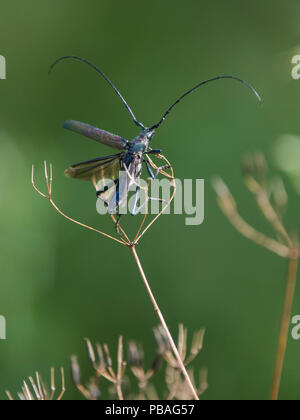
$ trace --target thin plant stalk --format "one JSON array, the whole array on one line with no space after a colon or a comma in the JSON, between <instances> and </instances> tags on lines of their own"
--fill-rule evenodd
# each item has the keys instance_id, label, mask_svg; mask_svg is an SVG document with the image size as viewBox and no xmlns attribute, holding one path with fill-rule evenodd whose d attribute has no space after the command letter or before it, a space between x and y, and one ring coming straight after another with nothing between
<instances>
[{"instance_id":1,"label":"thin plant stalk","mask_svg":"<svg viewBox=\"0 0 300 420\"><path fill-rule=\"evenodd\" d=\"M288 270L285 295L283 309L279 339L278 348L276 357L273 381L271 395L271 400L274 401L278 400L280 386L282 375L284 360L286 352L292 308L295 291L298 269L299 261L298 263L298 258L290 258L288 265Z\"/></svg>"},{"instance_id":2,"label":"thin plant stalk","mask_svg":"<svg viewBox=\"0 0 300 420\"><path fill-rule=\"evenodd\" d=\"M64 368L60 368L61 378L61 391L58 397L55 398L56 391L57 391L55 383L55 372L54 368L51 368L50 381L50 385L51 395L48 391L48 387L46 387L39 373L37 371L34 379L33 375L29 377L29 384L25 381L23 381L22 392L17 393L19 400L28 400L33 401L37 400L41 401L50 400L48 401L58 400L62 400L66 390L65 381L65 377ZM10 391L5 391L8 398L13 401L14 399Z\"/></svg>"},{"instance_id":3,"label":"thin plant stalk","mask_svg":"<svg viewBox=\"0 0 300 420\"><path fill-rule=\"evenodd\" d=\"M200 400L194 386L181 358L175 343L170 332L162 313L153 294L150 286L148 282L142 266L134 245L130 247L139 270L146 289L160 322L164 329L173 352L175 357L189 387L195 400Z\"/></svg>"},{"instance_id":4,"label":"thin plant stalk","mask_svg":"<svg viewBox=\"0 0 300 420\"><path fill-rule=\"evenodd\" d=\"M123 401L124 399L123 393L122 390L122 380L124 368L123 359L123 337L121 336L119 337L118 348L118 368L116 378L116 388L119 400Z\"/></svg>"}]
</instances>

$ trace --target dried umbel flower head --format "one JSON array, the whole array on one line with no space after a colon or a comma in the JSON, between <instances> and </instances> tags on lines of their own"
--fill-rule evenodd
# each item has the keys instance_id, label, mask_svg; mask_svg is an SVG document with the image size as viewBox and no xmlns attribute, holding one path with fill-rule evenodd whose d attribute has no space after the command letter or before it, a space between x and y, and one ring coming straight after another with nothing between
<instances>
[{"instance_id":1,"label":"dried umbel flower head","mask_svg":"<svg viewBox=\"0 0 300 420\"><path fill-rule=\"evenodd\" d=\"M128 344L128 360L130 367L134 368L135 367L139 368L139 367L143 366L144 360L144 355L143 348L135 342L131 340Z\"/></svg>"},{"instance_id":2,"label":"dried umbel flower head","mask_svg":"<svg viewBox=\"0 0 300 420\"><path fill-rule=\"evenodd\" d=\"M151 394L151 390L156 392L154 386L149 382L157 371L158 372L161 366L162 359L162 355L157 348L157 350L151 366L148 370L145 366L144 355L143 347L135 342L131 340L128 344L128 363L132 373L138 381L139 392L138 399L144 399L149 398L149 391Z\"/></svg>"},{"instance_id":3,"label":"dried umbel flower head","mask_svg":"<svg viewBox=\"0 0 300 420\"><path fill-rule=\"evenodd\" d=\"M166 344L165 348L163 345L166 341L164 337L164 330L159 327L155 331L155 335L158 345L159 350L166 361L168 365L166 369L166 381L169 391L168 399L188 400L193 399L193 395L191 392L190 387L187 386L185 378L181 374L180 368L176 359ZM187 346L188 333L186 328L182 324L179 325L178 340L178 350L181 358L185 366L188 367L191 363L199 354L202 351L205 332L204 328L198 331L193 336L190 350L188 353ZM196 386L193 369L189 368L188 372L194 387L197 391L198 396L202 395L207 388L207 372L205 369L200 375L199 384L200 385ZM206 372L205 376L203 372Z\"/></svg>"},{"instance_id":4,"label":"dried umbel flower head","mask_svg":"<svg viewBox=\"0 0 300 420\"><path fill-rule=\"evenodd\" d=\"M290 255L295 253L295 246L283 222L282 217L286 209L288 199L282 179L278 177L267 178L267 165L263 154L257 152L256 156L248 155L246 161L243 165L244 183L253 196L260 211L266 220L271 226L275 232L276 238L269 237L248 224L238 213L237 206L235 199L228 187L221 178L214 178L212 184L216 192L219 205L233 226L244 236L261 245L284 258L289 258Z\"/></svg>"},{"instance_id":5,"label":"dried umbel flower head","mask_svg":"<svg viewBox=\"0 0 300 420\"><path fill-rule=\"evenodd\" d=\"M247 223L243 217L238 213L236 202L229 189L220 178L214 179L213 186L216 192L219 205L221 209L230 222L243 236L257 244L267 249L275 254L288 260L288 268L285 293L277 354L275 363L271 397L272 400L277 400L278 398L282 373L288 338L293 301L295 290L300 252L299 244L297 234L289 232L284 223L283 216L286 210L288 202L288 196L281 177L271 178L267 176L267 165L263 154L259 153L253 156L248 155L242 164L244 183L253 196L259 210L270 225L274 231L274 237L261 232Z\"/></svg>"},{"instance_id":6,"label":"dried umbel flower head","mask_svg":"<svg viewBox=\"0 0 300 420\"><path fill-rule=\"evenodd\" d=\"M61 375L61 387L58 395L56 397L55 372L54 368L51 369L50 387L44 382L40 374L36 371L35 377L28 377L29 381L24 380L23 384L22 389L18 394L19 400L61 400L65 393L65 377L63 367L60 371ZM14 400L12 394L8 391L5 392L10 400Z\"/></svg>"},{"instance_id":7,"label":"dried umbel flower head","mask_svg":"<svg viewBox=\"0 0 300 420\"><path fill-rule=\"evenodd\" d=\"M86 340L89 359L96 373L89 380L85 386L82 383L80 370L76 356L72 356L71 362L73 381L77 388L86 399L91 400L99 399L101 395L100 387L105 380L111 385L108 390L112 399L118 398L119 400L128 399L136 399L140 400L147 399L159 399L158 394L152 382L156 373L160 370L164 359L167 363L165 374L167 398L172 399L194 399L193 393L183 374L179 365L171 350L163 328L161 326L154 329L157 345L152 364L148 368L146 367L143 346L134 341L128 342L128 360L125 361L123 355L123 340L120 336L118 344L117 363L115 363L106 344L93 346L90 340ZM200 330L193 335L191 347L189 352L187 352L187 330L180 324L178 339L178 350L186 367L189 366L202 350L205 330ZM189 374L194 387L197 391L198 396L202 395L207 388L207 370L200 371L198 385L195 380L193 369L189 368ZM133 381L137 382L138 395L131 391L135 387ZM125 369L128 364L127 374L125 376Z\"/></svg>"},{"instance_id":8,"label":"dried umbel flower head","mask_svg":"<svg viewBox=\"0 0 300 420\"><path fill-rule=\"evenodd\" d=\"M148 203L152 198L149 193L150 178L147 185L137 184L135 180L132 180L143 196L144 194L145 212L141 217L136 233L132 239L122 226L119 220L114 214L109 214L116 228L117 236L112 235L80 222L63 213L53 200L53 169L51 163L49 169L45 160L44 165L44 169L47 193L44 193L36 186L34 178L34 166L32 166L32 171L31 182L34 189L42 197L47 199L57 212L68 220L87 229L95 232L118 243L131 247L137 245L142 237L166 210L174 199L176 191L176 184L174 181L174 172L172 166L165 156L159 154L155 157L162 161L164 165L156 165L154 161L148 156L149 163L156 174L160 174L168 180L173 191L169 200L167 201L158 199L163 203L161 211L156 215L146 224L149 215L147 210L148 208ZM127 176L131 176L129 172Z\"/></svg>"},{"instance_id":9,"label":"dried umbel flower head","mask_svg":"<svg viewBox=\"0 0 300 420\"><path fill-rule=\"evenodd\" d=\"M76 355L71 357L71 368L73 381L78 390L82 393L83 396L89 400L99 399L101 395L99 387L100 379L103 378L112 383L120 401L124 399L122 387L127 363L123 359L123 339L120 335L118 343L117 370L115 371L113 366L113 362L108 345L107 344L101 345L97 343L95 351L90 339L85 339L86 342L89 359L95 371L95 375L90 379L86 385L82 384L80 369Z\"/></svg>"},{"instance_id":10,"label":"dried umbel flower head","mask_svg":"<svg viewBox=\"0 0 300 420\"><path fill-rule=\"evenodd\" d=\"M101 396L101 393L99 387L99 382L98 378L94 377L90 378L88 382L85 386L82 385L80 368L77 357L73 355L72 357L71 355L71 371L73 382L77 388L87 400L99 400Z\"/></svg>"}]
</instances>

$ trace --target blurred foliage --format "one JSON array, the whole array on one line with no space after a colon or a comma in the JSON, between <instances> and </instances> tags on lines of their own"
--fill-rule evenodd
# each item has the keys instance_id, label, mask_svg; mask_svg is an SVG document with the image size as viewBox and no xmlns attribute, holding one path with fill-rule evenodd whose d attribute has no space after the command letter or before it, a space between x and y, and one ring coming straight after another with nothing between
<instances>
[{"instance_id":1,"label":"blurred foliage","mask_svg":"<svg viewBox=\"0 0 300 420\"><path fill-rule=\"evenodd\" d=\"M1 97L0 107L1 265L0 313L7 318L7 341L0 341L0 399L5 398L4 389L10 389L15 395L22 379L37 370L44 376L48 375L48 366L68 367L70 354L76 354L83 360L83 337L107 342L114 352L115 337L122 333L125 341L134 338L143 344L145 349L155 346L151 330L157 322L130 254L109 241L66 222L32 190L30 183L31 163L35 164L42 183L42 162L45 158L54 164L54 198L70 216L105 229L110 222L95 212L95 194L92 185L65 179L62 171L74 162L108 154L110 149L61 129L64 119L80 119L131 139L138 132L119 99L97 74L79 63L64 62L50 78L46 72L52 61L62 54L76 54L92 60L108 74L126 98L139 119L146 124L154 123L176 97L199 81L217 74L236 74L253 83L264 99L261 107L247 89L232 81L223 81L204 87L181 103L157 133L152 147L160 147L171 161L178 178L203 178L208 181L215 174L221 174L244 205L240 212L258 229L266 227L242 185L239 163L244 153L262 150L268 156L273 150L275 140L284 133L300 134L298 111L300 83L290 78L291 58L289 51L300 42L300 8L298 0L291 0L285 4L278 0L244 2L236 1L154 0L150 3L101 0L29 1L21 2L4 0L1 4L0 26L1 36L1 54L7 58L7 80L0 81ZM269 397L284 287L285 261L248 242L232 229L216 205L214 194L207 181L205 200L206 219L204 225L186 228L183 216L164 216L147 235L139 248L145 270L173 332L181 321L191 330L205 325L207 332L205 348L199 360L199 366L208 366L210 387L204 399L260 399ZM282 385L281 398L299 398L300 372L298 366L299 343L290 340ZM299 229L299 197L291 189L287 225ZM79 393L70 386L70 375L66 372L67 398L79 398ZM300 312L300 296L297 290L294 313Z\"/></svg>"}]
</instances>

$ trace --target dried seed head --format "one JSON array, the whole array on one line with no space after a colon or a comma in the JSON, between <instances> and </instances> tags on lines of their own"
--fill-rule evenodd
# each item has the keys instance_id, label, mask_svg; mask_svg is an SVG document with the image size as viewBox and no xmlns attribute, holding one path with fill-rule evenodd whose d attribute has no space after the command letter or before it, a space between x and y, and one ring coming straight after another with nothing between
<instances>
[{"instance_id":1,"label":"dried seed head","mask_svg":"<svg viewBox=\"0 0 300 420\"><path fill-rule=\"evenodd\" d=\"M88 352L89 358L92 364L94 364L96 361L95 353L93 347L93 346L91 342L88 338L85 338L86 343Z\"/></svg>"},{"instance_id":2,"label":"dried seed head","mask_svg":"<svg viewBox=\"0 0 300 420\"><path fill-rule=\"evenodd\" d=\"M192 347L191 351L194 353L198 354L202 349L203 348L203 344L205 333L205 329L201 329L194 334L193 339Z\"/></svg>"},{"instance_id":3,"label":"dried seed head","mask_svg":"<svg viewBox=\"0 0 300 420\"><path fill-rule=\"evenodd\" d=\"M101 396L101 392L99 388L99 386L97 382L94 378L91 378L89 383L87 387L90 394L92 400L100 400Z\"/></svg>"},{"instance_id":4,"label":"dried seed head","mask_svg":"<svg viewBox=\"0 0 300 420\"><path fill-rule=\"evenodd\" d=\"M101 371L106 369L106 363L104 357L102 346L98 343L96 343L97 354L98 358L97 367L98 368L100 372Z\"/></svg>"},{"instance_id":5,"label":"dried seed head","mask_svg":"<svg viewBox=\"0 0 300 420\"><path fill-rule=\"evenodd\" d=\"M161 327L163 326L158 326L158 327L154 329L154 333L156 341L158 346L157 351L158 354L163 355L168 351L171 349L169 341L166 335L165 330Z\"/></svg>"},{"instance_id":6,"label":"dried seed head","mask_svg":"<svg viewBox=\"0 0 300 420\"><path fill-rule=\"evenodd\" d=\"M137 344L136 342L132 341L131 340L128 344L128 357L129 365L132 367L142 367L144 362L144 353L142 347Z\"/></svg>"},{"instance_id":7,"label":"dried seed head","mask_svg":"<svg viewBox=\"0 0 300 420\"><path fill-rule=\"evenodd\" d=\"M161 366L162 362L162 356L163 355L159 354L155 357L153 364L152 363L152 368L153 372L158 372Z\"/></svg>"},{"instance_id":8,"label":"dried seed head","mask_svg":"<svg viewBox=\"0 0 300 420\"><path fill-rule=\"evenodd\" d=\"M109 349L108 345L106 344L103 345L106 357L107 366L110 367L112 367L113 364Z\"/></svg>"},{"instance_id":9,"label":"dried seed head","mask_svg":"<svg viewBox=\"0 0 300 420\"><path fill-rule=\"evenodd\" d=\"M73 381L76 386L81 384L81 378L80 367L78 361L77 356L73 355L72 357L71 355L71 369L72 377Z\"/></svg>"}]
</instances>

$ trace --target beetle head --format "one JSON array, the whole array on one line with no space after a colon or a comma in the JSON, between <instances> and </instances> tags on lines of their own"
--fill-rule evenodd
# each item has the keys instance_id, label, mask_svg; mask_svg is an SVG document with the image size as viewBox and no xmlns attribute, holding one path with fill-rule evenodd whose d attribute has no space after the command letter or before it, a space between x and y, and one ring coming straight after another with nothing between
<instances>
[{"instance_id":1,"label":"beetle head","mask_svg":"<svg viewBox=\"0 0 300 420\"><path fill-rule=\"evenodd\" d=\"M140 132L140 136L146 137L149 142L153 137L155 133L155 129L149 128L145 128Z\"/></svg>"}]
</instances>

